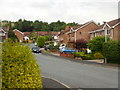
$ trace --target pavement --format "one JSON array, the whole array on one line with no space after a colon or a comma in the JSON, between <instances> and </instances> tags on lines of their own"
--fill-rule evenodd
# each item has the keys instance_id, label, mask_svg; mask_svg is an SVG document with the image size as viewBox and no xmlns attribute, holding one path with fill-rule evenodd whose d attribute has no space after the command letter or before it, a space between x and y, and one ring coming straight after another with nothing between
<instances>
[{"instance_id":1,"label":"pavement","mask_svg":"<svg viewBox=\"0 0 120 90\"><path fill-rule=\"evenodd\" d=\"M43 84L44 90L49 89L60 89L65 90L69 90L71 89L67 86L56 80L49 78L43 77L42 81L43 79L42 83L43 81Z\"/></svg>"}]
</instances>

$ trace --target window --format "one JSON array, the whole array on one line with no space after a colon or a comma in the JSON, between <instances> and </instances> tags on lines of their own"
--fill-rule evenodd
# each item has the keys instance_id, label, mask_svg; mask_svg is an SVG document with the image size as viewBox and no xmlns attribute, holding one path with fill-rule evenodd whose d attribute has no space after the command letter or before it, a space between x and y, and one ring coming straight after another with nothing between
<instances>
[{"instance_id":1,"label":"window","mask_svg":"<svg viewBox=\"0 0 120 90\"><path fill-rule=\"evenodd\" d=\"M82 34L82 32L79 33Z\"/></svg>"},{"instance_id":2,"label":"window","mask_svg":"<svg viewBox=\"0 0 120 90\"><path fill-rule=\"evenodd\" d=\"M107 34L110 34L111 32L111 30L107 30Z\"/></svg>"},{"instance_id":3,"label":"window","mask_svg":"<svg viewBox=\"0 0 120 90\"><path fill-rule=\"evenodd\" d=\"M101 36L102 34L101 30L99 33L98 31L98 35Z\"/></svg>"}]
</instances>

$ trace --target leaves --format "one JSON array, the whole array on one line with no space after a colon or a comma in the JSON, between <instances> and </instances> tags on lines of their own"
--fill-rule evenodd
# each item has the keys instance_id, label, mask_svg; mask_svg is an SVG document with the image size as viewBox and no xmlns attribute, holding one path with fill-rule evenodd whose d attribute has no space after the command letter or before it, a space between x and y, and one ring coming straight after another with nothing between
<instances>
[{"instance_id":1,"label":"leaves","mask_svg":"<svg viewBox=\"0 0 120 90\"><path fill-rule=\"evenodd\" d=\"M2 56L3 61L2 66L2 88L42 88L42 83L40 73L40 71L35 59L28 46L19 45L19 43L17 43L5 42L3 45L3 52L2 54L3 58Z\"/></svg>"}]
</instances>

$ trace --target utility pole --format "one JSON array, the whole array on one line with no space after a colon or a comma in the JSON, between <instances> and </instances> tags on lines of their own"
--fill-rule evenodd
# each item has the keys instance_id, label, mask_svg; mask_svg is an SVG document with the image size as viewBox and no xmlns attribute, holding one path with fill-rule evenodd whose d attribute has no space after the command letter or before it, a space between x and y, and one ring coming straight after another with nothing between
<instances>
[{"instance_id":1,"label":"utility pole","mask_svg":"<svg viewBox=\"0 0 120 90\"><path fill-rule=\"evenodd\" d=\"M107 29L105 29L105 42L107 42ZM107 58L105 57L104 63L107 63Z\"/></svg>"}]
</instances>

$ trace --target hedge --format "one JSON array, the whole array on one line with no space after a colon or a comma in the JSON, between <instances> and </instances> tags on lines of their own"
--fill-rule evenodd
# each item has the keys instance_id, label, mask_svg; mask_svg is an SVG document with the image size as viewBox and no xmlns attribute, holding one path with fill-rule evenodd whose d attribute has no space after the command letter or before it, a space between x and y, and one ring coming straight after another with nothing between
<instances>
[{"instance_id":1,"label":"hedge","mask_svg":"<svg viewBox=\"0 0 120 90\"><path fill-rule=\"evenodd\" d=\"M34 88L39 89L37 88L41 89L43 88L42 83L42 79L40 73L39 66L37 64L35 59L28 46L19 45L19 43L6 42L2 44L4 45L3 46L2 61L3 59L2 68L2 89L7 88Z\"/></svg>"},{"instance_id":2,"label":"hedge","mask_svg":"<svg viewBox=\"0 0 120 90\"><path fill-rule=\"evenodd\" d=\"M120 57L119 59L120 55L120 41L107 41L109 42L105 42L103 45L103 55L107 58L107 62L110 63L119 63L120 65Z\"/></svg>"}]
</instances>

